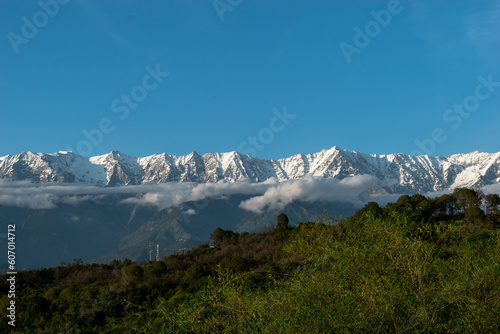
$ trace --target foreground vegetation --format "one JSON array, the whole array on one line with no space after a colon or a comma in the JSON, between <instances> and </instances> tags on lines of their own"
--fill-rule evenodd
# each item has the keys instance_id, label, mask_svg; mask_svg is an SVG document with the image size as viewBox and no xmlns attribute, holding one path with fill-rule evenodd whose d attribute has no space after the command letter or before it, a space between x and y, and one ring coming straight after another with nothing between
<instances>
[{"instance_id":1,"label":"foreground vegetation","mask_svg":"<svg viewBox=\"0 0 500 334\"><path fill-rule=\"evenodd\" d=\"M129 261L114 261L107 265L83 264L79 261L54 268L24 271L17 275L16 332L37 333L115 333L319 333L326 332L345 333L384 332L407 333L471 333L500 332L500 220L498 195L483 196L478 190L458 189L452 194L430 199L420 195L404 196L382 208L371 202L349 219L335 223L324 216L319 223L303 222L291 228L284 213L279 216L276 226L255 234L239 234L217 228L212 235L213 246L202 245L184 254L172 255L157 262L133 263ZM9 299L5 294L0 300L0 311L4 320L0 323L0 333L12 330L7 324L6 311ZM1 279L2 291L8 291L6 276Z\"/></svg>"}]
</instances>

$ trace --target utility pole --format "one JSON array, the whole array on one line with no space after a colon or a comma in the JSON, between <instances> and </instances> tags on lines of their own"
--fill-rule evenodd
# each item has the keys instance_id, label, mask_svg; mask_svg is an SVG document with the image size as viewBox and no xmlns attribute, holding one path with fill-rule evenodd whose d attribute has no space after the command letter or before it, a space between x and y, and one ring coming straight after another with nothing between
<instances>
[{"instance_id":1,"label":"utility pole","mask_svg":"<svg viewBox=\"0 0 500 334\"><path fill-rule=\"evenodd\" d=\"M149 260L151 263L152 259L152 243L149 243Z\"/></svg>"}]
</instances>

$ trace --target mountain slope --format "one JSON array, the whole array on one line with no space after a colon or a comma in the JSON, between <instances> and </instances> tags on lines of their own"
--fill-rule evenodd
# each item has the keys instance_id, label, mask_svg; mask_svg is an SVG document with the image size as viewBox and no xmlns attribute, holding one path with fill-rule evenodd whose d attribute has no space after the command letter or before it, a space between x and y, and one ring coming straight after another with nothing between
<instances>
[{"instance_id":1,"label":"mountain slope","mask_svg":"<svg viewBox=\"0 0 500 334\"><path fill-rule=\"evenodd\" d=\"M298 154L287 158L275 160L263 160L236 152L199 154L195 152L185 156L172 156L164 153L141 158L133 157L114 150L106 155L84 158L72 152L61 152L49 154L26 152L17 155L0 157L0 179L27 180L43 183L47 182L82 183L104 186L115 186L173 182L216 182L222 180L233 182L244 178L259 183L271 178L281 181L301 178L307 175L322 177L332 177L341 179L355 175L372 175L381 180L382 187L389 193L422 193L458 187L482 186L497 183L500 179L500 153L486 153L474 152L467 154L458 154L445 157L418 156L414 157L399 153L387 155L371 155L343 150L335 147L313 154Z\"/></svg>"},{"instance_id":2,"label":"mountain slope","mask_svg":"<svg viewBox=\"0 0 500 334\"><path fill-rule=\"evenodd\" d=\"M334 218L344 215L351 216L357 209L354 205L347 203L318 202L312 203L305 203L298 201L289 204L281 210L269 210L263 213L259 214L239 208L239 203L251 197L243 195L234 195L227 197L210 199L203 210L195 210L192 215L188 215L183 212L186 207L191 207L196 204L189 202L182 206L162 210L148 220L135 231L123 237L117 249L94 260L98 262L107 263L114 259L146 260L148 256L148 246L149 242L160 245L160 255L165 256L180 250L187 249L209 242L210 234L218 227L238 232L258 232L276 223L276 217L281 212L286 212L290 220L290 226L302 221L317 221L322 214L326 212Z\"/></svg>"}]
</instances>

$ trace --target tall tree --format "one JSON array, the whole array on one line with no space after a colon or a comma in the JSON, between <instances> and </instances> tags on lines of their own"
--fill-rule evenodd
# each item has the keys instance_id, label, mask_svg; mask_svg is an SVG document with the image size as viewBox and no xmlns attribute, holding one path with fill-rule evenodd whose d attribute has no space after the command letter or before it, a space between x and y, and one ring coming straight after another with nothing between
<instances>
[{"instance_id":1,"label":"tall tree","mask_svg":"<svg viewBox=\"0 0 500 334\"><path fill-rule=\"evenodd\" d=\"M456 188L453 193L452 196L456 198L456 204L459 210L463 212L468 208L473 207L480 208L482 201L482 192L478 190L471 189L465 188Z\"/></svg>"},{"instance_id":2,"label":"tall tree","mask_svg":"<svg viewBox=\"0 0 500 334\"><path fill-rule=\"evenodd\" d=\"M489 194L485 196L485 202L487 209L487 213L494 213L498 212L500 205L500 195L496 194Z\"/></svg>"},{"instance_id":3,"label":"tall tree","mask_svg":"<svg viewBox=\"0 0 500 334\"><path fill-rule=\"evenodd\" d=\"M276 229L280 231L283 231L288 229L288 225L289 221L288 217L283 213L282 213L277 216L277 225Z\"/></svg>"}]
</instances>

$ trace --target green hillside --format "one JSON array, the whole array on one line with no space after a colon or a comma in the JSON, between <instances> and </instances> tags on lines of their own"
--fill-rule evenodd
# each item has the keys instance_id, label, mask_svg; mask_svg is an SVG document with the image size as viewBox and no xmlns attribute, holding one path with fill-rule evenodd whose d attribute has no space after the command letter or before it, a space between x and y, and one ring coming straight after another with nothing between
<instances>
[{"instance_id":1,"label":"green hillside","mask_svg":"<svg viewBox=\"0 0 500 334\"><path fill-rule=\"evenodd\" d=\"M333 333L490 333L500 332L500 232L499 197L468 189L457 189L454 193L431 199L420 195L404 196L382 208L371 202L349 219L335 222L327 216L321 217L319 223L302 222L292 228L285 215L279 215L275 227L251 234L218 229L212 233L212 246L203 245L183 254L171 255L157 262L114 261L106 265L75 262L53 268L20 272L17 276L16 307L16 332L35 333ZM10 299L5 295L0 299L2 318L0 332L15 331L7 324L6 309ZM1 279L2 291L9 291L5 275Z\"/></svg>"}]
</instances>

